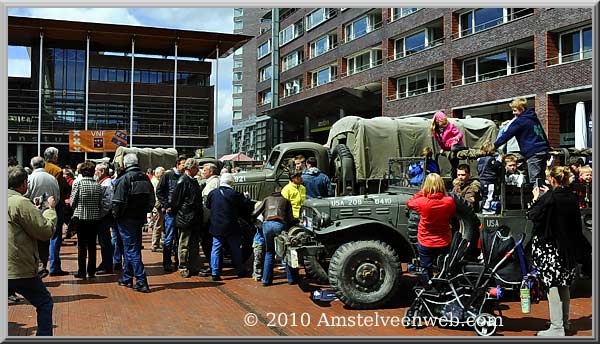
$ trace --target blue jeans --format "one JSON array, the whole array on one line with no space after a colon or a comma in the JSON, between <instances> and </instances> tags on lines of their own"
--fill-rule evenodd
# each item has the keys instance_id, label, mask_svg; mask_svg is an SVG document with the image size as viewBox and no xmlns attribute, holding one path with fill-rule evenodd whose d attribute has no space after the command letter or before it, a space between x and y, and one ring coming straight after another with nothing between
<instances>
[{"instance_id":1,"label":"blue jeans","mask_svg":"<svg viewBox=\"0 0 600 344\"><path fill-rule=\"evenodd\" d=\"M136 279L136 284L140 285L141 284L147 283L146 275L141 255L142 233L142 229L145 219L138 220L134 219L118 219L117 223L121 237L123 241L124 253L124 258L123 275L122 280L126 282L132 281L134 276Z\"/></svg>"},{"instance_id":2,"label":"blue jeans","mask_svg":"<svg viewBox=\"0 0 600 344\"><path fill-rule=\"evenodd\" d=\"M31 278L13 279L8 279L8 295L13 294L16 292L20 294L32 304L36 308L37 316L37 336L52 336L53 334L52 316L53 310L53 301L51 295L45 286L39 275Z\"/></svg>"},{"instance_id":3,"label":"blue jeans","mask_svg":"<svg viewBox=\"0 0 600 344\"><path fill-rule=\"evenodd\" d=\"M57 215L57 222L56 226L55 231L50 241L49 256L50 265L49 268L50 273L53 273L61 271L60 249L62 244L62 232L64 220L64 206L60 205L55 208Z\"/></svg>"},{"instance_id":4,"label":"blue jeans","mask_svg":"<svg viewBox=\"0 0 600 344\"><path fill-rule=\"evenodd\" d=\"M547 164L547 160L549 156L547 152L541 152L535 154L526 160L528 172L529 183L534 184L536 183L536 179L541 179L540 183L544 182L546 177L545 172Z\"/></svg>"},{"instance_id":5,"label":"blue jeans","mask_svg":"<svg viewBox=\"0 0 600 344\"><path fill-rule=\"evenodd\" d=\"M163 267L171 266L172 264L171 255L172 257L172 252L177 252L177 244L178 238L177 229L175 225L175 215L171 214L165 212L164 219L164 232L163 255ZM176 261L178 260L176 257Z\"/></svg>"},{"instance_id":6,"label":"blue jeans","mask_svg":"<svg viewBox=\"0 0 600 344\"><path fill-rule=\"evenodd\" d=\"M210 263L211 269L211 274L214 276L219 276L221 273L221 268L222 248L224 243L227 242L230 248L233 264L235 266L236 272L239 276L245 273L244 269L242 265L242 252L240 246L241 238L239 234L238 235L222 236L213 236L213 240L212 247Z\"/></svg>"},{"instance_id":7,"label":"blue jeans","mask_svg":"<svg viewBox=\"0 0 600 344\"><path fill-rule=\"evenodd\" d=\"M418 243L417 246L420 262L420 266L424 269L423 276L424 282L427 282L430 278L432 273L431 271L431 267L436 260L438 256L447 254L449 251L450 245L442 247L426 247Z\"/></svg>"},{"instance_id":8,"label":"blue jeans","mask_svg":"<svg viewBox=\"0 0 600 344\"><path fill-rule=\"evenodd\" d=\"M112 227L112 234L111 241L113 248L114 246L113 261L113 265L117 266L121 266L122 264L122 259L124 251L123 242L117 226L116 225Z\"/></svg>"},{"instance_id":9,"label":"blue jeans","mask_svg":"<svg viewBox=\"0 0 600 344\"><path fill-rule=\"evenodd\" d=\"M273 270L275 263L275 247L274 238L285 229L285 224L278 221L265 221L262 225L262 229L265 240L265 257L262 281L263 284L271 284L273 279ZM288 283L292 283L297 282L298 274L298 269L292 268L285 264L286 272Z\"/></svg>"},{"instance_id":10,"label":"blue jeans","mask_svg":"<svg viewBox=\"0 0 600 344\"><path fill-rule=\"evenodd\" d=\"M109 272L113 270L113 265L112 267L114 251L115 251L112 242L111 233L111 229L114 225L114 221L111 215L107 215L100 221L98 229L98 239L101 249L101 256L102 260L100 265L102 269Z\"/></svg>"}]
</instances>

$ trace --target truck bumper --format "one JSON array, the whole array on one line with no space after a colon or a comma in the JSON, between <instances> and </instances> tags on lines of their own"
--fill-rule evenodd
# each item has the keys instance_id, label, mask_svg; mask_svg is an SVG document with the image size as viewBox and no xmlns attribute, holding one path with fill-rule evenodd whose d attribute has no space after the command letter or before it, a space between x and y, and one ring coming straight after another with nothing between
<instances>
[{"instance_id":1,"label":"truck bumper","mask_svg":"<svg viewBox=\"0 0 600 344\"><path fill-rule=\"evenodd\" d=\"M294 246L290 245L286 235L280 235L275 238L275 251L278 257L282 258L286 263L289 266L293 268L299 268L302 264L301 256L313 256L319 253L324 250L324 246L318 244L314 245Z\"/></svg>"}]
</instances>

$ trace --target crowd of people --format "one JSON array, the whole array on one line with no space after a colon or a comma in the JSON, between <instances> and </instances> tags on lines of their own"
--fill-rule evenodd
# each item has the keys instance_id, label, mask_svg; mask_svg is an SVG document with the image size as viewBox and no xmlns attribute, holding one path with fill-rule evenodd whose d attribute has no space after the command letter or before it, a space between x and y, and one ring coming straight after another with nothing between
<instances>
[{"instance_id":1,"label":"crowd of people","mask_svg":"<svg viewBox=\"0 0 600 344\"><path fill-rule=\"evenodd\" d=\"M38 335L52 335L52 298L42 280L47 276L65 276L71 274L63 269L60 258L64 227L66 231L65 238L77 237L77 271L72 274L76 279L94 279L96 275L120 273L117 284L142 293L151 292L142 257L142 231L152 225L152 252L162 252L164 273L177 271L185 278L196 276L211 277L213 281L221 281L224 250L227 246L237 277L245 277L249 274L242 260L241 239L242 228L239 219L247 216L262 217L264 225L256 231L255 266L252 276L266 286L272 284L275 261L274 250L274 236L298 222L300 208L307 197L326 197L332 195L331 183L328 177L318 169L315 158L296 157L298 169L290 173L290 183L256 205L249 197L233 189L234 175L210 162L200 166L197 159L180 156L172 168L157 167L149 171L141 171L136 154L126 154L123 159L123 171L115 171L106 163L95 163L89 160L78 164L75 172L67 165L63 170L58 165L58 149L49 146L42 157L38 156L31 158L29 172L13 160L9 160L8 180L9 196L9 299L18 300L17 293L26 298L36 309L38 316ZM298 283L298 271L288 267L288 283ZM204 249L205 260L201 259L202 241L209 250ZM96 262L98 244L100 248L100 264Z\"/></svg>"},{"instance_id":2,"label":"crowd of people","mask_svg":"<svg viewBox=\"0 0 600 344\"><path fill-rule=\"evenodd\" d=\"M142 259L142 232L151 213L152 252L162 252L162 263L165 274L177 271L185 278L196 276L211 277L213 281L221 281L224 251L227 246L236 275L241 278L249 274L244 264L241 246L242 230L239 218L262 218L262 226L257 227L253 241L254 259L252 277L266 287L272 285L275 262L275 236L299 222L301 208L307 198L334 196L329 176L320 170L315 157L296 156L289 174L289 183L255 204L249 197L233 189L235 180L229 170L220 171L216 164L208 163L200 166L197 159L179 156L175 166L141 171L136 154L124 155L122 171L113 171L108 164L85 161L78 165L75 174L70 168L60 169L58 149L49 146L42 155L31 158L29 172L21 166L10 166L8 171L9 255L9 295L19 293L35 306L38 314L38 335L52 335L52 299L42 280L47 276L62 276L70 274L61 268L60 252L64 224L68 227L66 237L77 236L77 270L73 277L80 279L93 279L98 274L112 274L120 270L118 285L143 293L150 292L150 287ZM533 185L533 197L529 217L536 224L533 242L534 263L549 291L551 327L539 335L562 334L568 325L568 287L573 279L574 267L580 253L573 244L578 236L568 234L575 219L580 221L579 208L591 205L592 168L580 160L569 161L569 166L559 167L548 164L550 145L537 116L524 99L515 99L510 105L515 116L511 122L503 126L495 142L483 144L477 166L479 180L472 179L469 164L460 164L456 153L465 149L462 132L440 111L432 119L432 133L438 142L441 153L448 152L452 168L453 192L465 198L475 211L493 213L499 183L518 186ZM423 161L413 166L411 185L422 185L422 189L406 204L421 214L418 229L418 254L427 280L432 275L431 268L438 256L448 252L451 239L450 222L457 211L453 199L449 197L431 148L422 150ZM525 162L526 172L520 170L517 154L500 154L501 146L517 144ZM298 271L284 263L288 284L298 283ZM100 247L101 263L96 265L97 243ZM582 186L573 191L572 185Z\"/></svg>"}]
</instances>

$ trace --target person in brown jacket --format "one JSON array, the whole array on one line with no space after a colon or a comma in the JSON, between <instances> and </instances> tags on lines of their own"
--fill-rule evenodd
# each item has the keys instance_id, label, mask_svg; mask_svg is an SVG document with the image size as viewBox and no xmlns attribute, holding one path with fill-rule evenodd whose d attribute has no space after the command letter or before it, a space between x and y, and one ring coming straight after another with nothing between
<instances>
[{"instance_id":1,"label":"person in brown jacket","mask_svg":"<svg viewBox=\"0 0 600 344\"><path fill-rule=\"evenodd\" d=\"M290 202L281 195L280 187L279 190L266 197L262 203L261 203L252 214L254 218L262 213L263 219L262 229L265 240L265 248L266 252L262 276L262 282L263 286L268 286L272 284L273 274L273 270L275 262L275 247L274 242L275 236L279 234L284 230L288 228L293 221L293 217L292 208ZM297 283L298 277L298 271L286 265L287 280L289 284L293 284Z\"/></svg>"},{"instance_id":2,"label":"person in brown jacket","mask_svg":"<svg viewBox=\"0 0 600 344\"><path fill-rule=\"evenodd\" d=\"M471 179L470 172L470 166L467 164L462 164L457 167L457 178L453 182L453 192L457 194L466 199L473 208L475 212L478 212L481 199L480 188L480 183L476 180Z\"/></svg>"}]
</instances>

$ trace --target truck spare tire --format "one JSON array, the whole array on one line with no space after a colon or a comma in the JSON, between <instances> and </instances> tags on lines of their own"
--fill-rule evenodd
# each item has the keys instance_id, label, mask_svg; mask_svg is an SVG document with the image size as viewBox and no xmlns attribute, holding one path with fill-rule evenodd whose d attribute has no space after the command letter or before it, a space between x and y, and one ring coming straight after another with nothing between
<instances>
[{"instance_id":1,"label":"truck spare tire","mask_svg":"<svg viewBox=\"0 0 600 344\"><path fill-rule=\"evenodd\" d=\"M353 157L348 147L344 144L338 144L332 151L332 155L330 163L330 170L332 174L332 180L336 186L336 192L338 196L352 194L355 187L355 170Z\"/></svg>"}]
</instances>

